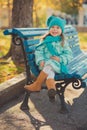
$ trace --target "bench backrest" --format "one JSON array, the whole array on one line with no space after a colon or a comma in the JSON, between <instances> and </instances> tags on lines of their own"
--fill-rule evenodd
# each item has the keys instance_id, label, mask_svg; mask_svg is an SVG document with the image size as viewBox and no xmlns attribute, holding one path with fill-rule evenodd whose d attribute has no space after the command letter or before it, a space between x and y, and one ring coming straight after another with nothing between
<instances>
[{"instance_id":1,"label":"bench backrest","mask_svg":"<svg viewBox=\"0 0 87 130\"><path fill-rule=\"evenodd\" d=\"M5 30L4 34L6 35L10 34L14 34L19 36L20 37L28 40L29 38L29 41L26 43L26 47L28 43L28 47L30 44L30 46L34 44L38 44L39 40L39 39L30 40L32 37L34 37L32 38L40 36L44 34L49 30L46 28L13 28L15 29L11 29ZM72 50L73 54L74 57L78 55L80 53L81 53L80 47L79 44L78 33L74 27L70 25L66 25L65 28L64 34L66 39L67 39L68 42Z\"/></svg>"},{"instance_id":2,"label":"bench backrest","mask_svg":"<svg viewBox=\"0 0 87 130\"><path fill-rule=\"evenodd\" d=\"M72 27L66 27L65 30L64 34L66 39L69 44L70 48L72 49L73 55L74 56L79 55L77 54L81 53L80 47L79 44L78 34L75 28L74 27L70 28ZM29 32L30 33L29 37L34 36L32 37L37 36L39 36L45 33L46 32L48 31L46 30L42 31L44 30L40 31L42 30L35 30L37 31ZM25 43L29 45L27 46L31 45L30 46L34 44L38 44L39 40L39 39L34 40L36 39L32 40L29 39L28 43ZM25 32L24 31L24 33L25 33ZM34 34L33 35L33 33L34 33Z\"/></svg>"}]
</instances>

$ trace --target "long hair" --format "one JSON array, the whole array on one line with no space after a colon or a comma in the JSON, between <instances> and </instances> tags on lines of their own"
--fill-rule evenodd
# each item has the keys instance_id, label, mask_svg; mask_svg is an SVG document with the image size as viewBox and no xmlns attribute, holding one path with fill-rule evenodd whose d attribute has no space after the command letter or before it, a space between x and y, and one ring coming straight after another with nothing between
<instances>
[{"instance_id":1,"label":"long hair","mask_svg":"<svg viewBox=\"0 0 87 130\"><path fill-rule=\"evenodd\" d=\"M49 32L47 33L42 36L41 35L40 41L43 41L46 37L50 35ZM61 35L60 35L62 39L61 46L64 47L64 39L65 41L64 34L62 32Z\"/></svg>"},{"instance_id":2,"label":"long hair","mask_svg":"<svg viewBox=\"0 0 87 130\"><path fill-rule=\"evenodd\" d=\"M62 35L60 35L62 39L61 46L64 47L64 42L65 38L63 33L60 34Z\"/></svg>"}]
</instances>

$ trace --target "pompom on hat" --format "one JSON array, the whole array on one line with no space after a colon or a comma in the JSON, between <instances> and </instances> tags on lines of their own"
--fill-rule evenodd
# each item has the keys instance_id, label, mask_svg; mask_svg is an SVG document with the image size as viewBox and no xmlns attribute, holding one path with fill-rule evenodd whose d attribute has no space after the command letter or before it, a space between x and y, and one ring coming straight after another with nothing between
<instances>
[{"instance_id":1,"label":"pompom on hat","mask_svg":"<svg viewBox=\"0 0 87 130\"><path fill-rule=\"evenodd\" d=\"M49 29L53 26L59 26L61 28L62 32L64 32L64 28L66 24L66 21L63 19L59 17L54 16L50 16L47 20L47 23L46 23L49 28Z\"/></svg>"}]
</instances>

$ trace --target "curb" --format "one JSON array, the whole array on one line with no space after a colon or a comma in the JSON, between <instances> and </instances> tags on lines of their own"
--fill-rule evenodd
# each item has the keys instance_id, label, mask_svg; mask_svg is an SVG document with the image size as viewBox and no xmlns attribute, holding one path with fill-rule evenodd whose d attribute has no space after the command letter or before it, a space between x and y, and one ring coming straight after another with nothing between
<instances>
[{"instance_id":1,"label":"curb","mask_svg":"<svg viewBox=\"0 0 87 130\"><path fill-rule=\"evenodd\" d=\"M22 73L17 76L11 79L6 81L6 82L0 84L0 107L1 107L6 103L12 99L19 96L19 94L20 94L24 91L24 87L26 80L26 78L25 73Z\"/></svg>"}]
</instances>

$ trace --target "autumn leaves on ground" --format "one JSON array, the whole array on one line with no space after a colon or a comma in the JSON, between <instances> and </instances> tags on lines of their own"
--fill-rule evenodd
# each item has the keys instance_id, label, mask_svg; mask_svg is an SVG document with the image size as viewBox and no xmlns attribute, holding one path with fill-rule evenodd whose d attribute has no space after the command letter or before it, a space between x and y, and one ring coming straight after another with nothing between
<instances>
[{"instance_id":1,"label":"autumn leaves on ground","mask_svg":"<svg viewBox=\"0 0 87 130\"><path fill-rule=\"evenodd\" d=\"M10 58L6 60L5 59L1 59L1 57L5 55L8 51L10 47L11 39L11 37L9 36L5 36L3 35L3 31L0 31L0 83L1 83L11 78L12 78L22 72L23 72L23 68L20 67L16 68L16 66L15 66Z\"/></svg>"},{"instance_id":2,"label":"autumn leaves on ground","mask_svg":"<svg viewBox=\"0 0 87 130\"><path fill-rule=\"evenodd\" d=\"M11 78L12 78L22 72L23 72L23 68L19 67L20 68L16 68L16 67L13 63L11 59L10 58L7 60L0 59L0 83L1 83ZM11 39L11 37L9 36L5 36L3 35L3 31L4 30L0 31L0 57L4 56L8 51L10 47ZM81 49L82 49L86 51L87 51L87 42L86 44L87 40L87 35L86 37L87 34L85 33L79 33L80 45Z\"/></svg>"}]
</instances>

